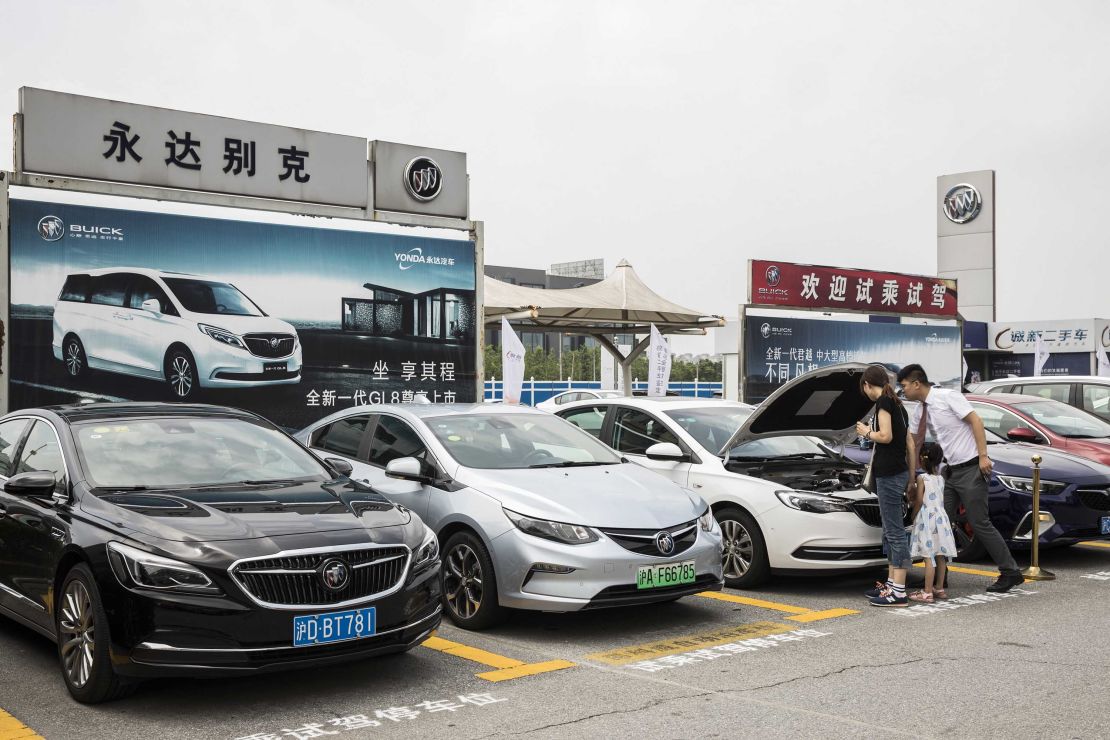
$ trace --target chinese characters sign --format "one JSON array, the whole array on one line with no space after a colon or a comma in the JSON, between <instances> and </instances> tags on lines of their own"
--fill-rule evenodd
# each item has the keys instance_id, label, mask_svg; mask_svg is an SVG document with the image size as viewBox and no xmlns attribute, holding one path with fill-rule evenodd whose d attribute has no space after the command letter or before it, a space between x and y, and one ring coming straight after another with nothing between
<instances>
[{"instance_id":1,"label":"chinese characters sign","mask_svg":"<svg viewBox=\"0 0 1110 740\"><path fill-rule=\"evenodd\" d=\"M743 327L744 401L755 402L766 397L780 386L811 370L846 362L880 363L893 372L910 363L921 363L933 381L946 388L958 388L962 377L962 356L959 327L950 321L935 325L879 323L784 317L768 310L764 315L746 314Z\"/></svg>"},{"instance_id":2,"label":"chinese characters sign","mask_svg":"<svg viewBox=\"0 0 1110 740\"><path fill-rule=\"evenodd\" d=\"M1088 319L1071 321L1052 321L1009 323L996 322L989 324L989 349L1009 350L1016 354L1033 353L1039 337L1048 352L1090 352L1095 350L1100 341L1105 346L1110 346L1110 333L1104 321Z\"/></svg>"},{"instance_id":3,"label":"chinese characters sign","mask_svg":"<svg viewBox=\"0 0 1110 740\"><path fill-rule=\"evenodd\" d=\"M808 265L762 260L750 260L749 304L830 310L955 317L957 313L956 284L954 280L932 277Z\"/></svg>"},{"instance_id":4,"label":"chinese characters sign","mask_svg":"<svg viewBox=\"0 0 1110 740\"><path fill-rule=\"evenodd\" d=\"M119 102L24 87L19 93L22 118L22 169L27 172L255 197L366 208L368 203L367 141L363 138L337 135Z\"/></svg>"}]
</instances>

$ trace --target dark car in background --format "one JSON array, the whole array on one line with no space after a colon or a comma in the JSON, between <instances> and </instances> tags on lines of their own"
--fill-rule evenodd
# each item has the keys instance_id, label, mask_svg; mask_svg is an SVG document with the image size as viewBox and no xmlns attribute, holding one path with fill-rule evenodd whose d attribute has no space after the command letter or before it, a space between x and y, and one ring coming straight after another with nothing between
<instances>
[{"instance_id":1,"label":"dark car in background","mask_svg":"<svg viewBox=\"0 0 1110 740\"><path fill-rule=\"evenodd\" d=\"M250 413L212 406L155 404L96 404L24 410L0 417L0 612L56 642L65 683L75 700L92 703L124 696L139 677L233 675L325 664L411 649L440 623L440 566L437 539L414 514L346 477L351 469L342 461L322 461L267 421Z\"/></svg>"},{"instance_id":2,"label":"dark car in background","mask_svg":"<svg viewBox=\"0 0 1110 740\"><path fill-rule=\"evenodd\" d=\"M988 454L994 466L989 485L989 512L993 523L1012 548L1023 549L1030 546L1032 519L1032 455L1041 455L1041 510L1046 516L1040 524L1039 541L1042 546L1064 546L1086 540L1110 539L1110 467L1074 454L1037 444L1009 442L987 429ZM985 550L966 521L960 518L962 507L953 525L960 559L975 560L985 555ZM855 443L837 450L846 457L865 464L872 454Z\"/></svg>"}]
</instances>

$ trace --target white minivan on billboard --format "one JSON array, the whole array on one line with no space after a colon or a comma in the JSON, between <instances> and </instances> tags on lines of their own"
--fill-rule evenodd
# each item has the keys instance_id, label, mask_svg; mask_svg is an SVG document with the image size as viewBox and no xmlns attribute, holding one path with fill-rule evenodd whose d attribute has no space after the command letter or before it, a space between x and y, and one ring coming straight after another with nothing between
<instances>
[{"instance_id":1,"label":"white minivan on billboard","mask_svg":"<svg viewBox=\"0 0 1110 740\"><path fill-rule=\"evenodd\" d=\"M230 282L193 275L148 269L117 267L68 274L53 310L53 356L64 363L67 374L75 380L94 370L165 381L176 400L193 400L201 388L232 388L299 383L303 354L293 325L270 316Z\"/></svg>"}]
</instances>

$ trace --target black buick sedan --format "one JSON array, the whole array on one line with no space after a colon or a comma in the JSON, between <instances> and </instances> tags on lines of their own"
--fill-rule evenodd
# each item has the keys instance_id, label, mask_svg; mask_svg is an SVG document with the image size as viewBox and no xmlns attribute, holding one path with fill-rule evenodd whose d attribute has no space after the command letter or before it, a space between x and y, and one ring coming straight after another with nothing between
<instances>
[{"instance_id":1,"label":"black buick sedan","mask_svg":"<svg viewBox=\"0 0 1110 740\"><path fill-rule=\"evenodd\" d=\"M213 406L164 404L97 404L23 410L0 419L0 612L55 641L66 686L76 700L91 703L119 698L143 677L246 674L319 665L410 649L425 639L440 622L439 550L435 537L414 514L348 478L349 464L339 460L322 462L274 426L251 413Z\"/></svg>"}]
</instances>

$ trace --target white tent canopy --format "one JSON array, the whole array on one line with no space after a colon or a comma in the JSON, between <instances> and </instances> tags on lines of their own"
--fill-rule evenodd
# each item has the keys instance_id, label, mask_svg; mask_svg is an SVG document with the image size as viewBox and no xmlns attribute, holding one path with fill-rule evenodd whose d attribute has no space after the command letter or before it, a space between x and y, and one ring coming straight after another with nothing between
<instances>
[{"instance_id":1,"label":"white tent canopy","mask_svg":"<svg viewBox=\"0 0 1110 740\"><path fill-rule=\"evenodd\" d=\"M486 323L494 323L503 318L561 332L594 336L621 364L626 393L631 393L631 362L647 348L649 340L646 336L626 357L618 350L611 337L620 334L648 334L652 323L662 332L672 334L685 333L704 334L706 328L724 326L724 319L680 306L658 295L641 280L627 260L622 260L608 277L598 283L570 289L547 289L523 287L484 277L484 307Z\"/></svg>"}]
</instances>

